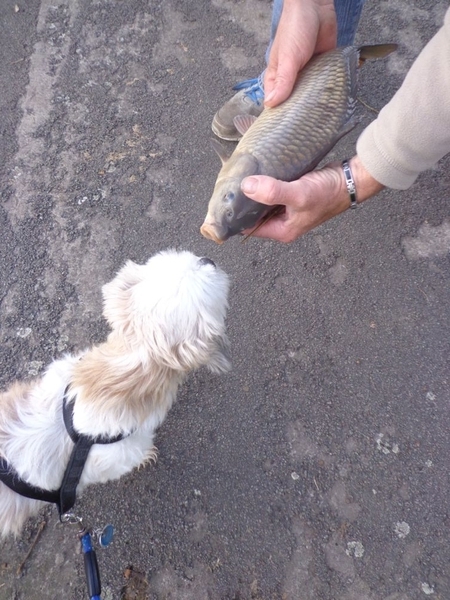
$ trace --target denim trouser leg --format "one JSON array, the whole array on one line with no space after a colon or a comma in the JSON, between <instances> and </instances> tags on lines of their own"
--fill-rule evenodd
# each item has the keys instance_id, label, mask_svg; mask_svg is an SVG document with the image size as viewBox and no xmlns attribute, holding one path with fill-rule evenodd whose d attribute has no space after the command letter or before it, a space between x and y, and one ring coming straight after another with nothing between
<instances>
[{"instance_id":1,"label":"denim trouser leg","mask_svg":"<svg viewBox=\"0 0 450 600\"><path fill-rule=\"evenodd\" d=\"M283 0L274 0L273 3L271 24L270 37L269 44L265 54L266 65L268 62L269 56L273 41L275 37L276 32L281 15L283 6Z\"/></svg>"},{"instance_id":2,"label":"denim trouser leg","mask_svg":"<svg viewBox=\"0 0 450 600\"><path fill-rule=\"evenodd\" d=\"M335 0L335 8L337 17L338 31L337 45L342 46L353 45L354 39L365 0ZM270 42L266 54L266 62L267 64L271 47L277 28L281 14L283 5L283 0L274 0L273 4L271 28Z\"/></svg>"},{"instance_id":3,"label":"denim trouser leg","mask_svg":"<svg viewBox=\"0 0 450 600\"><path fill-rule=\"evenodd\" d=\"M335 0L335 7L337 18L338 29L337 46L347 46L353 44L355 36L361 15L362 10L365 0Z\"/></svg>"}]
</instances>

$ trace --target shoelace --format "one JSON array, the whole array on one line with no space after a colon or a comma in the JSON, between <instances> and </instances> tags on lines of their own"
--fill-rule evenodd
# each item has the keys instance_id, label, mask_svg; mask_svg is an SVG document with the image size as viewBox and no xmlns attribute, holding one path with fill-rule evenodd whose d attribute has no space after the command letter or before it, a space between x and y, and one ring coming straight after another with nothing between
<instances>
[{"instance_id":1,"label":"shoelace","mask_svg":"<svg viewBox=\"0 0 450 600\"><path fill-rule=\"evenodd\" d=\"M259 106L264 99L264 92L262 82L260 77L256 78L250 79L237 83L232 89L236 91L244 90L246 96L250 97L253 102Z\"/></svg>"}]
</instances>

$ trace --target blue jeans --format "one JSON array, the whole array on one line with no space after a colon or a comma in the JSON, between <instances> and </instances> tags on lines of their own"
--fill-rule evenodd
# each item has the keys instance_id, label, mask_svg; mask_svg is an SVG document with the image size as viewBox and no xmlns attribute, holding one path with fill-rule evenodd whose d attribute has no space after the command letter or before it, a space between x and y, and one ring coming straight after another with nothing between
<instances>
[{"instance_id":1,"label":"blue jeans","mask_svg":"<svg viewBox=\"0 0 450 600\"><path fill-rule=\"evenodd\" d=\"M365 0L335 0L335 7L337 18L338 31L337 46L347 46L353 44L356 32ZM268 60L270 50L277 28L281 14L283 5L283 0L274 0L272 14L271 33L269 46L266 53L266 63Z\"/></svg>"}]
</instances>

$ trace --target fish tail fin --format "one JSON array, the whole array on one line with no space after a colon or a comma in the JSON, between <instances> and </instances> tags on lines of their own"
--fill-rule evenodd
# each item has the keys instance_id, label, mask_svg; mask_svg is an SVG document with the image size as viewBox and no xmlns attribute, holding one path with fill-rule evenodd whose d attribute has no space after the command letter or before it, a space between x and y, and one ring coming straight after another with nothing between
<instances>
[{"instance_id":1,"label":"fish tail fin","mask_svg":"<svg viewBox=\"0 0 450 600\"><path fill-rule=\"evenodd\" d=\"M376 45L372 45L362 46L359 49L359 64L361 65L367 60L374 59L383 58L393 52L398 48L398 44L380 44Z\"/></svg>"}]
</instances>

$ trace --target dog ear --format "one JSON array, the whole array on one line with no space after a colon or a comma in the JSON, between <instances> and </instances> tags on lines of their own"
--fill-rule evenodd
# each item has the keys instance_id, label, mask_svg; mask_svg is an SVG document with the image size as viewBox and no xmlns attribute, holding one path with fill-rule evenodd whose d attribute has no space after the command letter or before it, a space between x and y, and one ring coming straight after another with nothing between
<instances>
[{"instance_id":1,"label":"dog ear","mask_svg":"<svg viewBox=\"0 0 450 600\"><path fill-rule=\"evenodd\" d=\"M213 341L213 346L208 364L208 368L214 373L221 374L231 370L231 362L230 343L228 338L225 334L222 336L217 336Z\"/></svg>"},{"instance_id":2,"label":"dog ear","mask_svg":"<svg viewBox=\"0 0 450 600\"><path fill-rule=\"evenodd\" d=\"M209 340L206 344L198 340L186 340L181 342L174 347L172 347L170 353L165 354L164 361L167 366L174 369L189 372L206 365L213 372L218 374L228 372L231 368L231 364L229 348L229 342L227 337L224 333L222 336L215 336Z\"/></svg>"},{"instance_id":3,"label":"dog ear","mask_svg":"<svg viewBox=\"0 0 450 600\"><path fill-rule=\"evenodd\" d=\"M137 264L132 261L128 261L112 281L102 287L103 301L103 314L112 328L120 330L126 335L130 325L130 316L132 297L131 291L134 286L142 281L142 266Z\"/></svg>"}]
</instances>

